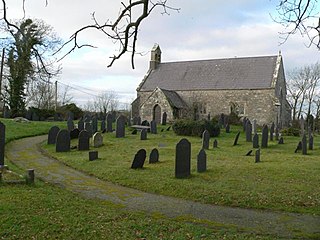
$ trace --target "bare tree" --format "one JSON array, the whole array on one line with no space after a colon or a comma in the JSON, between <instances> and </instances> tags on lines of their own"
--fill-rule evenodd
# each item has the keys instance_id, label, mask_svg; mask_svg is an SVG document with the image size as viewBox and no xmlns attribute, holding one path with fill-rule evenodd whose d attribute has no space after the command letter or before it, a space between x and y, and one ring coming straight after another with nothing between
<instances>
[{"instance_id":1,"label":"bare tree","mask_svg":"<svg viewBox=\"0 0 320 240\"><path fill-rule=\"evenodd\" d=\"M71 88L69 85L64 85L58 89L58 104L61 106L63 106L72 102L73 98L73 97L70 92Z\"/></svg>"}]
</instances>

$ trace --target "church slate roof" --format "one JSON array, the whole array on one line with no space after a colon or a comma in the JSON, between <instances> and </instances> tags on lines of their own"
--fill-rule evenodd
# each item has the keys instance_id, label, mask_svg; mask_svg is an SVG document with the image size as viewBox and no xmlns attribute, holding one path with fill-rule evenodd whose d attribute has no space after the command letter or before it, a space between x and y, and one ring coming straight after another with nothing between
<instances>
[{"instance_id":1,"label":"church slate roof","mask_svg":"<svg viewBox=\"0 0 320 240\"><path fill-rule=\"evenodd\" d=\"M157 87L168 90L180 91L187 90L200 90L245 89L264 89L272 87L273 75L274 75L277 63L277 55L273 56L253 57L240 58L218 59L207 60L189 61L175 62L159 63L156 69L151 71L139 87L138 91L152 91Z\"/></svg>"},{"instance_id":2,"label":"church slate roof","mask_svg":"<svg viewBox=\"0 0 320 240\"><path fill-rule=\"evenodd\" d=\"M182 99L175 91L171 91L163 89L160 89L164 94L168 100L171 106L180 109L187 108L187 105Z\"/></svg>"}]
</instances>

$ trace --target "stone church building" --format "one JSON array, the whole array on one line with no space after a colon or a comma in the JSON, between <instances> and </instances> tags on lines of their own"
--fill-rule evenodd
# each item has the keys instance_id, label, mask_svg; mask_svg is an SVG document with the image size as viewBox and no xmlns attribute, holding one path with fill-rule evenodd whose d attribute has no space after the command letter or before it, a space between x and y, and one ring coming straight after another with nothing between
<instances>
[{"instance_id":1,"label":"stone church building","mask_svg":"<svg viewBox=\"0 0 320 240\"><path fill-rule=\"evenodd\" d=\"M161 50L159 45L155 44L151 52L150 68L137 89L137 97L132 104L132 116L139 116L144 120L161 122L162 113L166 112L168 121L173 121L174 119L186 117L200 118L207 118L208 115L213 116L223 113L230 114L232 110L242 117L247 117L252 120L256 118L258 125L268 124L274 122L284 126L288 125L291 119L291 108L286 99L286 84L282 58L281 54L272 56L219 59L175 62L161 62Z\"/></svg>"}]
</instances>

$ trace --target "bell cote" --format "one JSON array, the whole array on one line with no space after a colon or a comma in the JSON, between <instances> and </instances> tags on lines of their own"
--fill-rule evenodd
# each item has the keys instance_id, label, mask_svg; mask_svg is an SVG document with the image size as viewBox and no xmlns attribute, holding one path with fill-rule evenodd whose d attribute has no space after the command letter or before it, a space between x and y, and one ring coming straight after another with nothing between
<instances>
[{"instance_id":1,"label":"bell cote","mask_svg":"<svg viewBox=\"0 0 320 240\"><path fill-rule=\"evenodd\" d=\"M151 70L155 70L158 66L160 62L161 64L161 50L158 44L154 44L154 45L151 51L150 69Z\"/></svg>"}]
</instances>

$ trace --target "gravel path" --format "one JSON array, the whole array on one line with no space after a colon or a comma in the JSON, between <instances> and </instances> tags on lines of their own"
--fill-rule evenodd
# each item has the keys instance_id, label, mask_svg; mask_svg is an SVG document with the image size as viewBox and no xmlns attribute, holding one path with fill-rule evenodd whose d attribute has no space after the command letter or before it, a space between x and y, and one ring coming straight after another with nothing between
<instances>
[{"instance_id":1,"label":"gravel path","mask_svg":"<svg viewBox=\"0 0 320 240\"><path fill-rule=\"evenodd\" d=\"M293 238L304 238L307 236L320 239L320 216L279 212L264 211L248 209L225 207L199 203L165 196L147 193L110 183L85 174L63 164L56 160L44 155L40 149L39 144L48 138L46 135L18 140L10 143L6 147L6 157L15 164L22 168L27 169L34 168L36 176L44 181L55 184L88 198L94 198L109 201L120 205L129 210L139 211L143 211L149 214L160 214L172 218L186 219L187 221L207 224L211 226L219 227L236 228L242 231L254 232L260 234L270 234L276 237Z\"/></svg>"}]
</instances>

